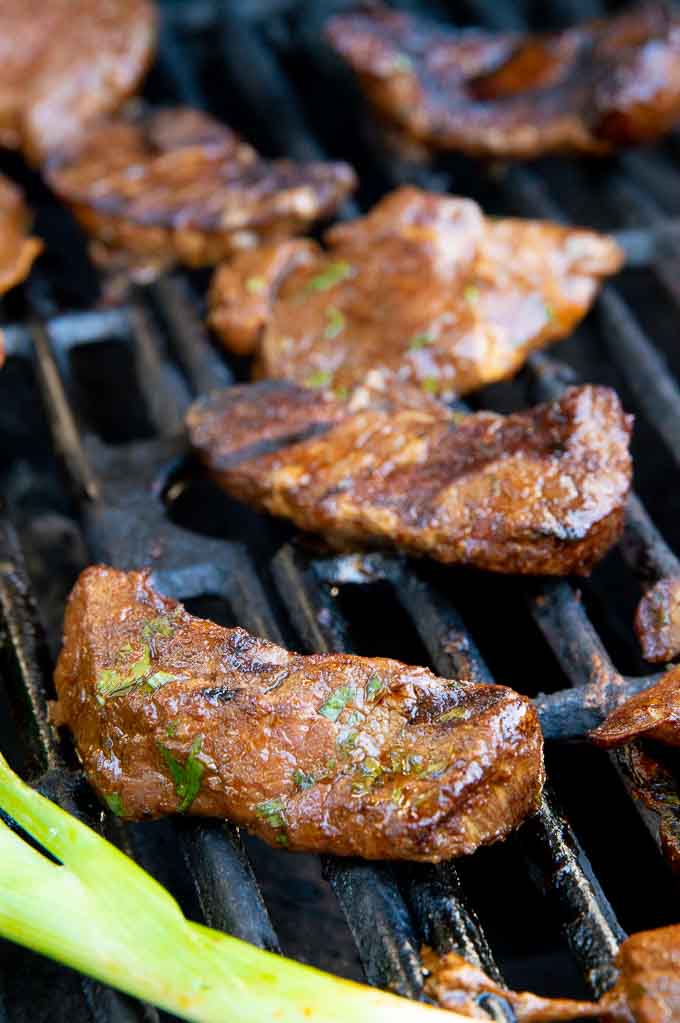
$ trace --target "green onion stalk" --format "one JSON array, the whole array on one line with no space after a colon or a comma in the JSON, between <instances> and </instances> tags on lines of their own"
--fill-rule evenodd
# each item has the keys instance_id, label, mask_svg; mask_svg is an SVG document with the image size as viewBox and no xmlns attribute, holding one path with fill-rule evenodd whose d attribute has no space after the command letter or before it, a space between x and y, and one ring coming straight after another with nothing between
<instances>
[{"instance_id":1,"label":"green onion stalk","mask_svg":"<svg viewBox=\"0 0 680 1023\"><path fill-rule=\"evenodd\" d=\"M0 755L0 808L58 860L57 864L29 844L0 818L0 935L182 1017L200 1023L342 1023L464 1023L464 1017L345 980L261 950L245 942L187 920L170 894L123 853L82 823L23 783Z\"/></svg>"}]
</instances>

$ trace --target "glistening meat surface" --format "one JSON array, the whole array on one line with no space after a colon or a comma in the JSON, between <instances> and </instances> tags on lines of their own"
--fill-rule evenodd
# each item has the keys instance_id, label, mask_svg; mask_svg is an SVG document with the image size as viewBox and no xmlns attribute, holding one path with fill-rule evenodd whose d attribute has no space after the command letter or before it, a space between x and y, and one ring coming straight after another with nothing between
<instances>
[{"instance_id":1,"label":"glistening meat surface","mask_svg":"<svg viewBox=\"0 0 680 1023\"><path fill-rule=\"evenodd\" d=\"M408 384L440 397L463 394L514 374L531 352L569 334L588 311L604 278L618 271L623 255L614 240L593 232L540 221L486 218L475 202L404 187L383 198L366 217L334 226L324 234L324 249L311 240L290 241L242 254L216 271L210 294L210 322L228 347L240 353L257 351L256 376L289 379L303 385L333 387L341 396L368 382L385 389Z\"/></svg>"},{"instance_id":2,"label":"glistening meat surface","mask_svg":"<svg viewBox=\"0 0 680 1023\"><path fill-rule=\"evenodd\" d=\"M154 6L149 0L4 0L0 6L0 140L4 146L19 148L34 162L40 162L57 147L80 136L95 117L115 111L136 88L150 63L155 43L156 21Z\"/></svg>"},{"instance_id":3,"label":"glistening meat surface","mask_svg":"<svg viewBox=\"0 0 680 1023\"><path fill-rule=\"evenodd\" d=\"M357 73L366 96L403 147L461 151L474 156L524 158L559 152L602 154L626 144L654 141L680 120L680 18L668 4L652 2L606 19L590 22L549 35L523 35L447 29L405 13L383 10L339 16L330 21L327 33L331 43Z\"/></svg>"},{"instance_id":4,"label":"glistening meat surface","mask_svg":"<svg viewBox=\"0 0 680 1023\"><path fill-rule=\"evenodd\" d=\"M193 266L211 265L241 249L298 233L316 220L331 215L355 185L355 177L348 164L263 159L230 129L197 109L179 108L143 113L130 113L98 122L74 147L64 147L49 160L47 177L55 191L70 206L87 232L95 239L100 259L139 267L151 274L177 261Z\"/></svg>"},{"instance_id":5,"label":"glistening meat surface","mask_svg":"<svg viewBox=\"0 0 680 1023\"><path fill-rule=\"evenodd\" d=\"M568 389L560 399L508 417L486 412L461 416L436 403L421 409L400 406L398 398L354 412L349 404L292 384L272 382L231 388L195 402L187 416L190 441L204 465L229 494L258 508L292 519L299 527L318 533L338 548L391 545L449 563L463 563L500 572L562 575L587 572L621 534L625 501L631 482L631 460L628 448L632 419L624 413L616 394L608 388L589 386Z\"/></svg>"},{"instance_id":6,"label":"glistening meat surface","mask_svg":"<svg viewBox=\"0 0 680 1023\"><path fill-rule=\"evenodd\" d=\"M601 725L591 733L591 738L599 745L610 747L621 745L639 738L649 738L674 746L680 745L680 667L673 667L656 684L632 697L613 711Z\"/></svg>"},{"instance_id":7,"label":"glistening meat surface","mask_svg":"<svg viewBox=\"0 0 680 1023\"><path fill-rule=\"evenodd\" d=\"M537 805L543 781L542 736L531 701L506 688L438 678L426 669L389 660L346 655L300 656L238 629L226 629L195 617L154 589L147 574L94 566L82 574L70 597L66 613L63 646L54 677L59 700L53 719L70 727L91 784L116 812L133 820L183 812L229 818L276 846L369 858L435 861L469 852L508 833Z\"/></svg>"}]
</instances>

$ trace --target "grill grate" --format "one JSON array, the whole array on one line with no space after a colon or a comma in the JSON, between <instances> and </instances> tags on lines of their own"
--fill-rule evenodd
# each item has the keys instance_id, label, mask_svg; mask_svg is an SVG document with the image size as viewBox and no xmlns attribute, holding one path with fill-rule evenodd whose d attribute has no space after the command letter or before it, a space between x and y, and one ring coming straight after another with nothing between
<instances>
[{"instance_id":1,"label":"grill grate","mask_svg":"<svg viewBox=\"0 0 680 1023\"><path fill-rule=\"evenodd\" d=\"M394 555L320 557L294 543L273 523L261 546L250 543L255 519L244 512L237 538L201 534L171 514L187 484L181 417L193 396L235 379L204 333L192 280L175 274L134 292L124 307L66 312L50 276L35 274L25 290L29 313L7 331L8 352L22 362L31 354L55 449L63 461L91 556L127 569L150 563L161 590L184 600L219 597L243 627L278 642L317 651L352 650L353 624L338 595L381 584L405 614L435 670L491 683L493 676L456 606L464 574L454 576ZM326 110L350 103L351 89L318 35L325 5L289 3L228 6L206 3L167 8L150 94L211 107L243 129L262 149L302 158L323 156L330 136L318 100L304 91L306 67L313 69ZM556 164L469 183L469 172L450 159L426 170L389 161L368 137L354 142L357 168L364 184L361 206L401 180L417 180L428 187L473 192L519 214L588 221L599 226L598 192L605 188L613 222L634 264L656 280L672 315L680 298L673 269L679 245L668 216L678 216L679 176L666 152L625 155L610 168L589 170ZM424 984L418 948L424 940L440 952L456 949L497 977L501 976L489 942L463 888L464 866L382 865L326 859L322 866L349 924L368 981L420 998ZM51 658L41 632L16 531L7 519L0 524L0 614L3 628L2 671L19 729L23 770L52 797L100 827L154 872L159 868L139 830L102 819L77 771L47 725L45 696ZM612 982L612 958L625 933L553 791L547 791L539 813L495 855L515 857L547 901L589 989L597 995ZM498 584L522 602L572 688L537 698L547 736L574 736L599 721L617 691L633 692L650 682L643 674L625 677L617 671L577 592L567 583L499 583L478 577L475 585L494 590ZM232 826L180 821L167 824L164 834L182 856L206 921L268 949L280 946L240 836ZM581 329L587 348L604 349L605 370L644 417L647 444L658 437L676 462L680 451L680 395L671 370L644 330L640 311L629 308L626 286L607 286L599 304L598 330ZM73 374L73 353L114 340L126 345L154 437L121 446L104 445L87 427ZM634 747L611 757L627 791L662 854L680 847L678 799L670 766L639 757ZM678 571L678 562L637 495L630 503L621 552L632 575L645 586ZM118 1021L157 1019L158 1013L61 970L58 985L62 1017ZM574 373L548 356L535 356L517 386L490 389L483 401L504 410L526 399L523 388L541 399L555 394ZM34 958L13 950L3 978L12 1019L39 1019L40 984L18 990ZM521 27L521 6L468 1L467 12L496 27ZM224 58L226 80L218 91L195 57L206 34L213 40L210 60ZM558 14L567 20L593 13L596 3L560 1ZM508 1005L498 999L486 1008L495 1019L512 1017ZM593 365L573 350L577 372L593 378ZM46 989L54 980L54 967L37 967ZM653 515L665 524L662 495L653 501ZM587 593L596 609L599 569ZM585 195L566 180L573 171ZM360 207L348 202L344 215L355 215ZM223 94L233 95L233 111L224 105ZM44 996L44 1019L54 1009Z\"/></svg>"}]
</instances>

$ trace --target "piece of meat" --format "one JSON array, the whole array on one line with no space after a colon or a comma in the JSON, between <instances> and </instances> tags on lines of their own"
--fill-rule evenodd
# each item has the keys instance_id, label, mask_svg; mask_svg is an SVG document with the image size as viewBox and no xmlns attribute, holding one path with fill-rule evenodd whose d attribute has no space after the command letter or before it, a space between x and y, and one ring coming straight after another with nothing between
<instances>
[{"instance_id":1,"label":"piece of meat","mask_svg":"<svg viewBox=\"0 0 680 1023\"><path fill-rule=\"evenodd\" d=\"M486 218L474 201L433 194L407 186L388 195L366 216L327 230L324 250L313 241L287 242L242 255L216 271L210 293L210 323L230 349L242 353L257 349L256 375L289 379L308 386L329 385L342 395L369 380L386 389L408 383L445 399L513 375L531 352L569 334L591 307L603 278L619 270L623 253L611 238L588 231L537 221Z\"/></svg>"},{"instance_id":2,"label":"piece of meat","mask_svg":"<svg viewBox=\"0 0 680 1023\"><path fill-rule=\"evenodd\" d=\"M97 122L75 146L62 148L50 161L46 173L53 190L71 207L79 221L98 244L100 257L157 271L176 261L193 266L211 265L228 256L261 243L283 239L332 214L356 184L354 173L347 164L263 159L226 126L199 111L187 107L153 112L133 111Z\"/></svg>"},{"instance_id":3,"label":"piece of meat","mask_svg":"<svg viewBox=\"0 0 680 1023\"><path fill-rule=\"evenodd\" d=\"M101 566L84 571L72 592L66 611L63 646L54 676L59 700L53 720L70 727L89 780L105 801L122 816L140 820L180 812L229 818L272 844L294 849L373 858L436 861L465 853L505 835L536 807L543 783L542 735L531 701L504 687L440 679L424 668L409 667L392 660L338 654L302 656L252 636L240 628L227 629L189 615L181 605L155 591L146 572L125 573Z\"/></svg>"},{"instance_id":4,"label":"piece of meat","mask_svg":"<svg viewBox=\"0 0 680 1023\"><path fill-rule=\"evenodd\" d=\"M439 959L429 948L423 948L422 953L423 964L428 973L425 992L442 1008L476 1019L489 1020L489 1015L479 1000L481 996L488 994L502 998L510 1004L519 1023L541 1023L551 1021L567 1021L598 1016L601 1010L600 1003L543 997L532 993L511 991L492 980L478 967L472 965L456 953L450 953Z\"/></svg>"},{"instance_id":5,"label":"piece of meat","mask_svg":"<svg viewBox=\"0 0 680 1023\"><path fill-rule=\"evenodd\" d=\"M0 174L0 295L22 282L28 275L35 260L44 247L39 239L28 235L31 219L30 213L24 201L21 190L11 181ZM4 348L0 332L0 367L4 360Z\"/></svg>"},{"instance_id":6,"label":"piece of meat","mask_svg":"<svg viewBox=\"0 0 680 1023\"><path fill-rule=\"evenodd\" d=\"M623 942L615 960L620 972L615 986L597 1002L587 1002L546 998L525 992L520 993L509 991L492 981L479 969L472 966L459 956L451 953L438 960L429 949L424 950L424 963L429 972L425 991L442 1007L476 1018L488 1018L476 1000L480 994L488 993L502 997L510 1003L520 1023L542 1023L592 1017L598 1017L605 1023L669 1023L680 1018L680 926L674 925L632 935Z\"/></svg>"},{"instance_id":7,"label":"piece of meat","mask_svg":"<svg viewBox=\"0 0 680 1023\"><path fill-rule=\"evenodd\" d=\"M614 710L600 726L591 733L592 740L600 746L609 747L621 745L642 737L652 739L674 746L680 745L680 667L674 667L663 676L658 683L632 697Z\"/></svg>"},{"instance_id":8,"label":"piece of meat","mask_svg":"<svg viewBox=\"0 0 680 1023\"><path fill-rule=\"evenodd\" d=\"M187 423L191 444L212 475L229 494L260 509L292 519L299 527L317 532L338 548L392 545L449 563L456 562L502 572L561 575L587 572L620 535L625 502L631 480L631 461L628 449L632 420L623 411L614 391L590 385L567 390L560 399L508 417L487 412L465 415L453 414L441 404L425 409L403 408L397 401L357 411L324 393L286 383L267 382L230 388L198 400L188 412Z\"/></svg>"},{"instance_id":9,"label":"piece of meat","mask_svg":"<svg viewBox=\"0 0 680 1023\"><path fill-rule=\"evenodd\" d=\"M135 90L149 65L154 49L156 33L156 16L152 0L8 0L0 4L0 144L22 149L32 162L39 163L56 147L76 139L95 117L114 112Z\"/></svg>"},{"instance_id":10,"label":"piece of meat","mask_svg":"<svg viewBox=\"0 0 680 1023\"><path fill-rule=\"evenodd\" d=\"M654 141L680 120L680 18L668 4L652 2L615 16L547 35L524 35L448 29L405 13L382 10L337 16L327 26L327 39L358 75L362 89L382 121L400 138L405 149L414 145L433 150L454 150L478 157L529 158L552 153L604 154L624 145Z\"/></svg>"},{"instance_id":11,"label":"piece of meat","mask_svg":"<svg viewBox=\"0 0 680 1023\"><path fill-rule=\"evenodd\" d=\"M645 660L656 663L664 663L672 660L680 654L680 577L663 577L645 593L640 602L635 616L635 627Z\"/></svg>"}]
</instances>

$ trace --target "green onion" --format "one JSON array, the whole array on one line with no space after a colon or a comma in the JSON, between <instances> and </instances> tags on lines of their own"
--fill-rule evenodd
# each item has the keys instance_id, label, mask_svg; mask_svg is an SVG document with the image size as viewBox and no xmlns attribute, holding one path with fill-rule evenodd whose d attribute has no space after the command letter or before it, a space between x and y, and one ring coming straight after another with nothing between
<instances>
[{"instance_id":1,"label":"green onion","mask_svg":"<svg viewBox=\"0 0 680 1023\"><path fill-rule=\"evenodd\" d=\"M345 318L341 310L336 307L329 307L326 311L327 326L324 331L324 337L327 339L332 339L338 336L344 330L345 324Z\"/></svg>"},{"instance_id":2,"label":"green onion","mask_svg":"<svg viewBox=\"0 0 680 1023\"><path fill-rule=\"evenodd\" d=\"M437 394L439 389L439 380L435 377L427 377L422 379L421 384L422 389L431 394Z\"/></svg>"},{"instance_id":3,"label":"green onion","mask_svg":"<svg viewBox=\"0 0 680 1023\"><path fill-rule=\"evenodd\" d=\"M305 287L305 292L319 292L327 290L349 277L352 273L353 269L351 265L345 261L337 261L331 263L320 273L310 278Z\"/></svg>"},{"instance_id":4,"label":"green onion","mask_svg":"<svg viewBox=\"0 0 680 1023\"><path fill-rule=\"evenodd\" d=\"M49 860L0 820L0 935L195 1023L259 1023L274 1019L281 1023L399 1023L468 1023L469 1018L347 981L262 950L227 935L188 921L169 893L125 855L94 832L23 783L0 756L0 807L61 863Z\"/></svg>"},{"instance_id":5,"label":"green onion","mask_svg":"<svg viewBox=\"0 0 680 1023\"><path fill-rule=\"evenodd\" d=\"M468 303L473 305L477 303L479 299L480 294L479 287L472 285L467 285L464 290L464 298Z\"/></svg>"}]
</instances>

